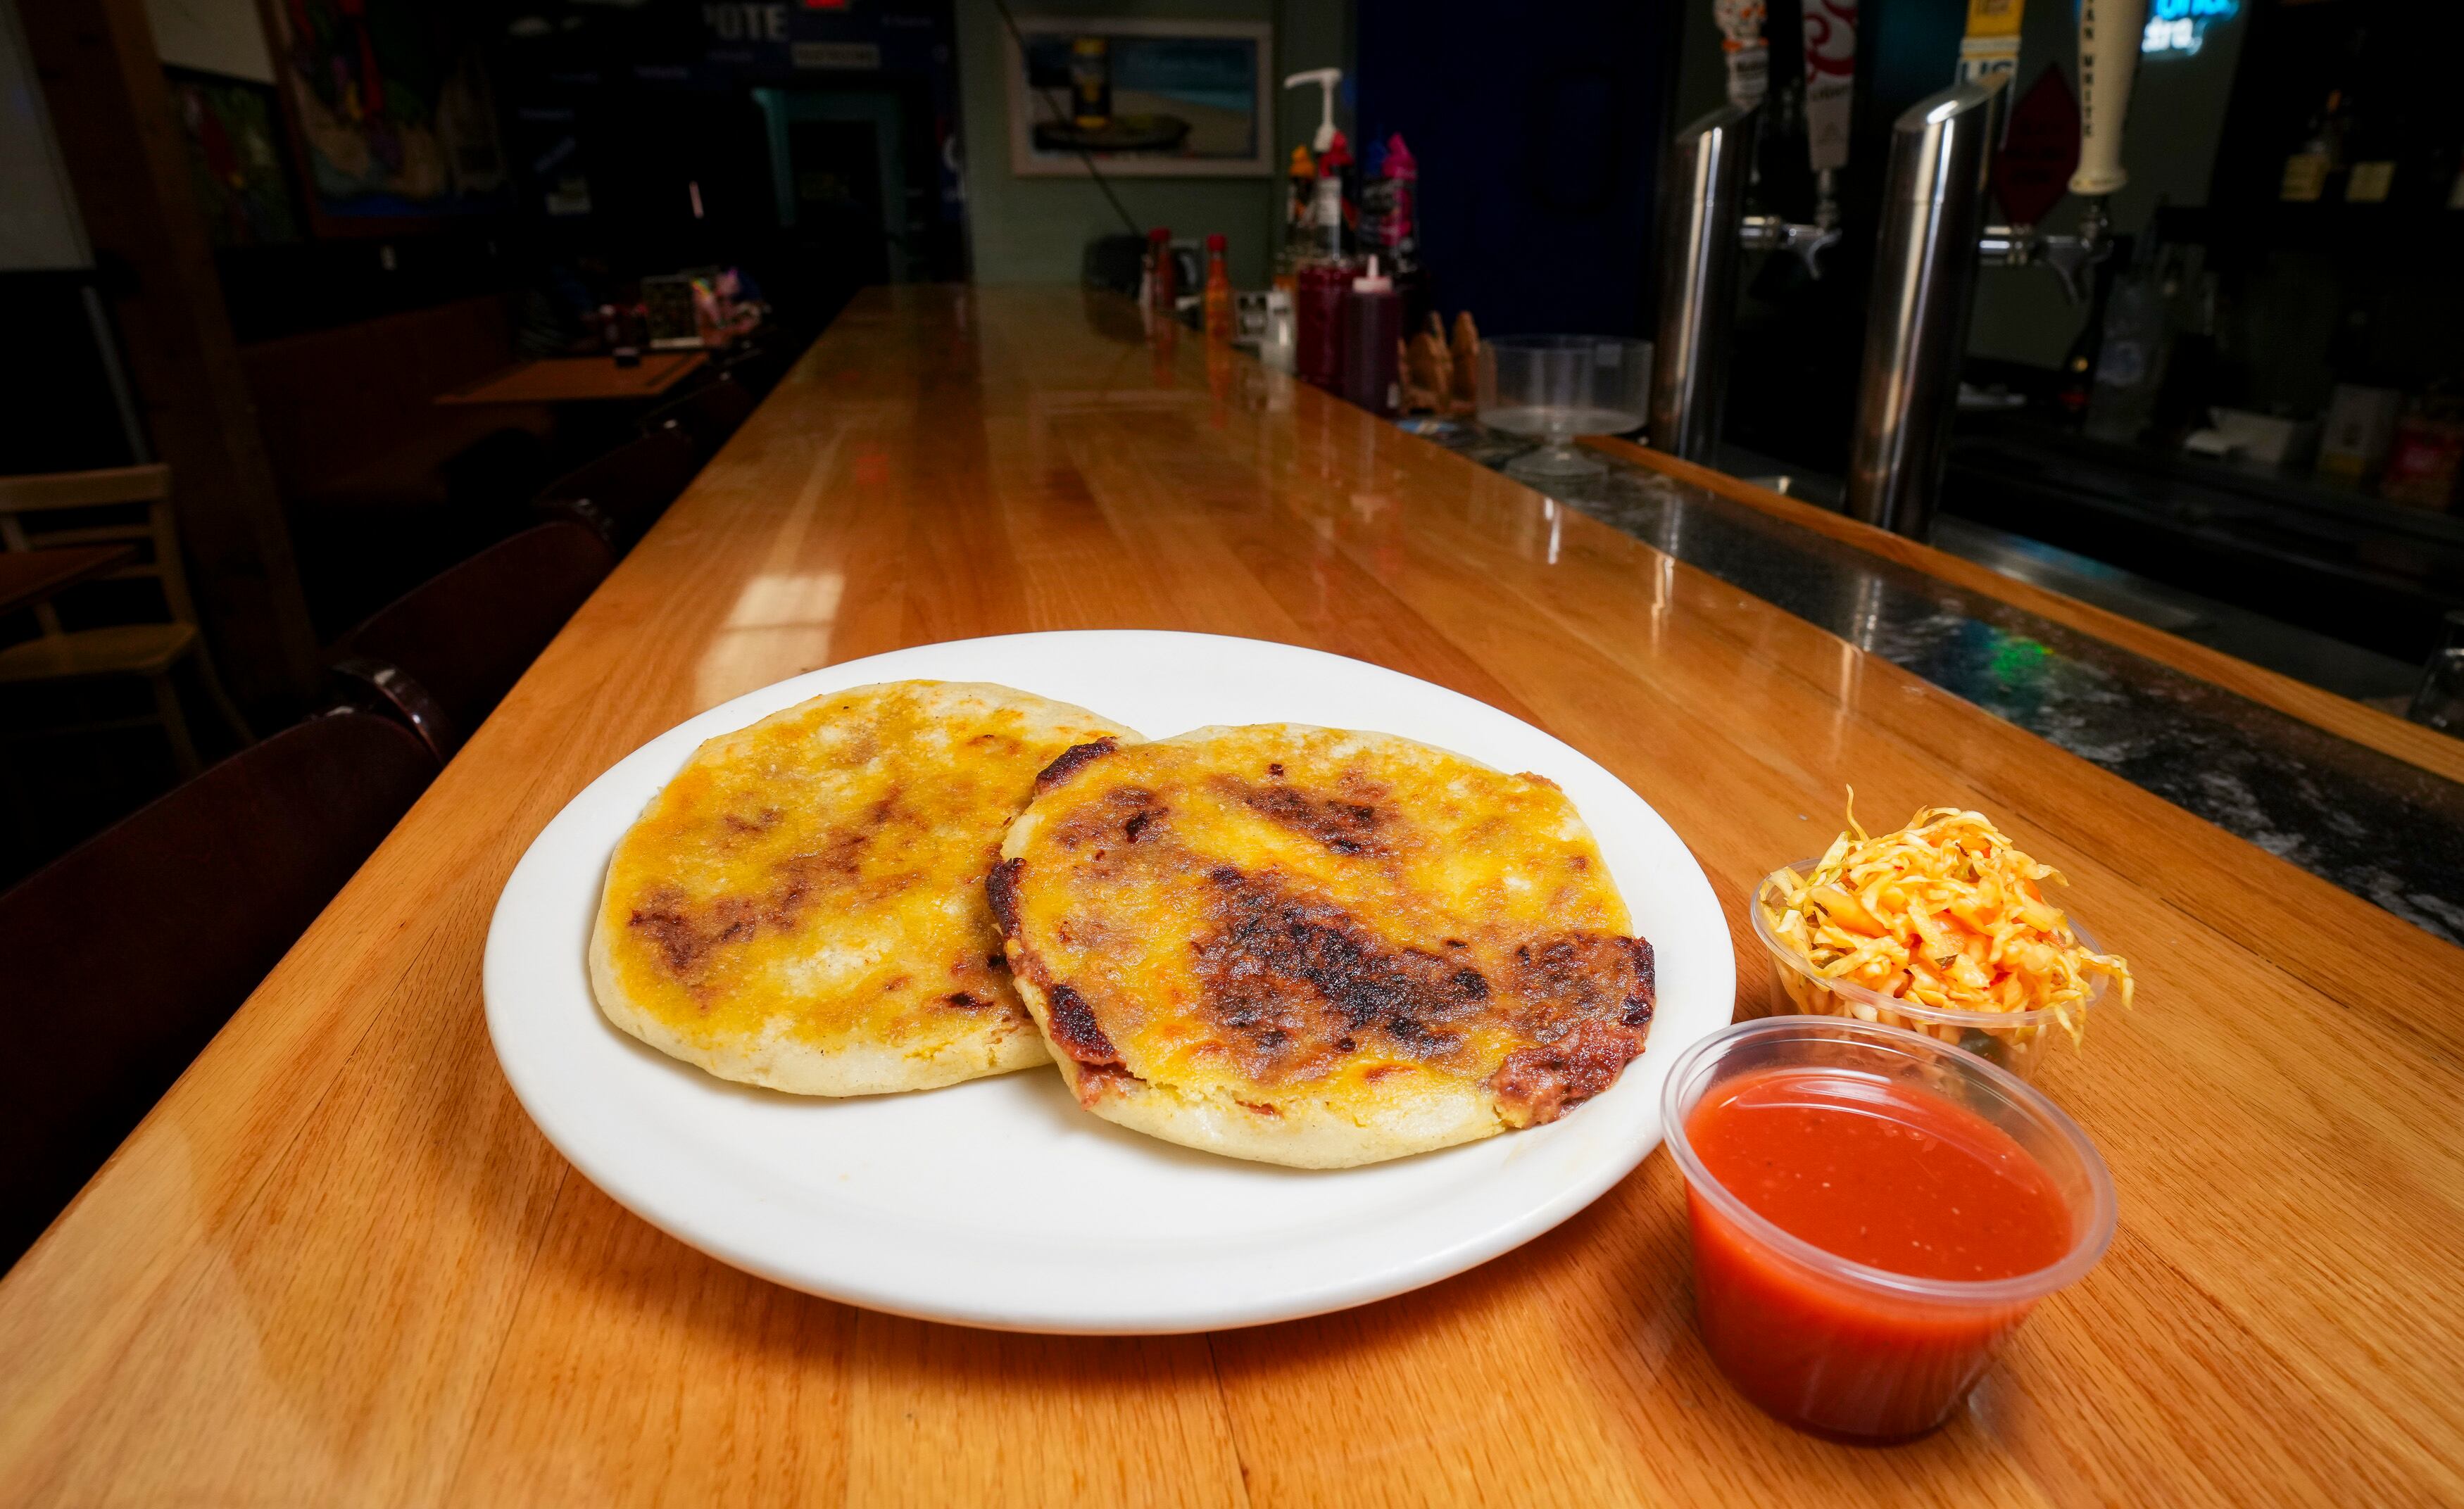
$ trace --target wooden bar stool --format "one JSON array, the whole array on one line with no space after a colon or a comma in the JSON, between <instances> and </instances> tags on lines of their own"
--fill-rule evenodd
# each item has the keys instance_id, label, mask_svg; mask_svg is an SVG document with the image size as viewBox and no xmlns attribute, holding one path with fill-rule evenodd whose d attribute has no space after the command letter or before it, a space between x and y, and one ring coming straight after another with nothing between
<instances>
[{"instance_id":1,"label":"wooden bar stool","mask_svg":"<svg viewBox=\"0 0 2464 1509\"><path fill-rule=\"evenodd\" d=\"M333 670L417 729L442 762L479 725L612 569L615 554L596 532L574 520L557 518L510 537L420 585L355 628L332 646Z\"/></svg>"},{"instance_id":2,"label":"wooden bar stool","mask_svg":"<svg viewBox=\"0 0 2464 1509\"><path fill-rule=\"evenodd\" d=\"M308 718L223 761L0 894L0 955L10 960L10 988L0 992L0 1026L10 1049L0 1056L0 1272L33 1240L262 979L427 787L439 766L417 735L386 717L345 711Z\"/></svg>"},{"instance_id":3,"label":"wooden bar stool","mask_svg":"<svg viewBox=\"0 0 2464 1509\"><path fill-rule=\"evenodd\" d=\"M679 431L693 443L698 459L708 461L758 405L758 400L739 383L722 375L663 405L644 417L640 426L645 433L655 434L670 430Z\"/></svg>"},{"instance_id":4,"label":"wooden bar stool","mask_svg":"<svg viewBox=\"0 0 2464 1509\"><path fill-rule=\"evenodd\" d=\"M146 547L139 559L100 580L153 579L159 587L168 620L65 628L54 602L33 609L41 633L33 639L0 649L0 685L130 676L143 677L153 692L154 718L163 728L184 778L202 768L170 673L190 659L209 698L244 746L253 737L212 668L187 586L169 496L169 470L160 464L77 472L0 476L0 544L12 551L129 541ZM117 722L64 726L58 733L121 726Z\"/></svg>"},{"instance_id":5,"label":"wooden bar stool","mask_svg":"<svg viewBox=\"0 0 2464 1509\"><path fill-rule=\"evenodd\" d=\"M642 435L547 485L533 505L543 515L577 518L597 532L620 554L636 543L697 473L702 461L692 439L679 428L664 428Z\"/></svg>"}]
</instances>

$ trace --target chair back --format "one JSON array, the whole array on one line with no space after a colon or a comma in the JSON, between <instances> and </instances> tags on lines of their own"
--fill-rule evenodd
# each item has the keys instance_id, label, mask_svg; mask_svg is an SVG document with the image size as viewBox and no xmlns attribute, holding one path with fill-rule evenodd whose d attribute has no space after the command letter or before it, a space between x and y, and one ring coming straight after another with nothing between
<instances>
[{"instance_id":1,"label":"chair back","mask_svg":"<svg viewBox=\"0 0 2464 1509\"><path fill-rule=\"evenodd\" d=\"M757 400L768 394L793 364L795 354L764 341L752 339L718 362L720 374L737 383Z\"/></svg>"},{"instance_id":2,"label":"chair back","mask_svg":"<svg viewBox=\"0 0 2464 1509\"><path fill-rule=\"evenodd\" d=\"M701 463L693 440L680 429L664 428L642 435L549 484L534 502L540 513L578 518L602 534L609 545L619 552L631 548L691 482Z\"/></svg>"},{"instance_id":3,"label":"chair back","mask_svg":"<svg viewBox=\"0 0 2464 1509\"><path fill-rule=\"evenodd\" d=\"M400 667L430 694L462 736L474 730L613 567L615 557L599 536L576 521L556 520L525 530L444 571L385 607L338 641L331 653L338 659L360 659Z\"/></svg>"},{"instance_id":4,"label":"chair back","mask_svg":"<svg viewBox=\"0 0 2464 1509\"><path fill-rule=\"evenodd\" d=\"M0 544L12 551L112 543L135 543L145 547L138 559L98 580L153 579L158 583L170 619L195 627L197 619L185 576L177 531L169 499L169 469L160 463L75 472L0 476ZM64 631L52 603L33 609L43 633L54 636Z\"/></svg>"},{"instance_id":5,"label":"chair back","mask_svg":"<svg viewBox=\"0 0 2464 1509\"><path fill-rule=\"evenodd\" d=\"M437 766L415 734L385 717L347 711L310 719L240 751L0 895L0 957L9 960L9 989L0 992L0 1025L9 1048L0 1058L0 1270L11 1263L80 1188L317 916L432 778Z\"/></svg>"},{"instance_id":6,"label":"chair back","mask_svg":"<svg viewBox=\"0 0 2464 1509\"><path fill-rule=\"evenodd\" d=\"M756 408L759 403L743 385L722 375L650 411L641 422L643 431L654 434L666 430L678 430L693 442L698 457L707 460Z\"/></svg>"}]
</instances>

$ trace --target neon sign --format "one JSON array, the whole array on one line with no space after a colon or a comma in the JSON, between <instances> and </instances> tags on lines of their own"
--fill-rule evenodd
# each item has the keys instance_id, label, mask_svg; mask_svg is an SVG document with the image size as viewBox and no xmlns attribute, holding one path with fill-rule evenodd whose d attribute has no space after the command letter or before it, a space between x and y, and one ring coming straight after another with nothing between
<instances>
[{"instance_id":1,"label":"neon sign","mask_svg":"<svg viewBox=\"0 0 2464 1509\"><path fill-rule=\"evenodd\" d=\"M2227 20L2238 13L2241 0L2151 0L2150 16L2143 33L2142 55L2195 55L2203 46L2210 24Z\"/></svg>"}]
</instances>

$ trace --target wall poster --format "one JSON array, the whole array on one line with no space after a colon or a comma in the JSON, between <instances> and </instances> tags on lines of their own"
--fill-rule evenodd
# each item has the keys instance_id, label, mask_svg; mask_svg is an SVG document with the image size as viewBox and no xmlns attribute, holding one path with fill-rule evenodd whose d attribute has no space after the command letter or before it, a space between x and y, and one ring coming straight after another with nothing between
<instances>
[{"instance_id":1,"label":"wall poster","mask_svg":"<svg viewBox=\"0 0 2464 1509\"><path fill-rule=\"evenodd\" d=\"M1273 172L1272 30L1267 24L1026 17L1018 20L1025 48L1004 31L1012 170L1020 176L1083 176L1088 157L1110 176L1270 176Z\"/></svg>"}]
</instances>

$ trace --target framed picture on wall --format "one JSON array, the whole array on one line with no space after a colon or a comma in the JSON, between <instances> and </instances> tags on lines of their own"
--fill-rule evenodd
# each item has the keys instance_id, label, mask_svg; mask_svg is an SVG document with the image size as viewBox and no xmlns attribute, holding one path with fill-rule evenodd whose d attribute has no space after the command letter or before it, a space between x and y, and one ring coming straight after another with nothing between
<instances>
[{"instance_id":1,"label":"framed picture on wall","mask_svg":"<svg viewBox=\"0 0 2464 1509\"><path fill-rule=\"evenodd\" d=\"M291 244L303 238L301 220L283 164L284 142L280 105L271 85L170 65L165 71L172 114L187 147L191 183L211 244L219 248Z\"/></svg>"},{"instance_id":2,"label":"framed picture on wall","mask_svg":"<svg viewBox=\"0 0 2464 1509\"><path fill-rule=\"evenodd\" d=\"M1019 35L1003 34L1010 122L1010 166L1020 176L1084 176L1089 157L1108 175L1157 177L1262 177L1275 172L1272 114L1272 27L1263 23L1031 17L1019 18Z\"/></svg>"},{"instance_id":3,"label":"framed picture on wall","mask_svg":"<svg viewBox=\"0 0 2464 1509\"><path fill-rule=\"evenodd\" d=\"M496 135L495 113L473 23L462 20L459 10L412 0L288 0L264 7L285 112L290 117L311 228L319 235L389 235L453 217L501 208L508 177Z\"/></svg>"}]
</instances>

